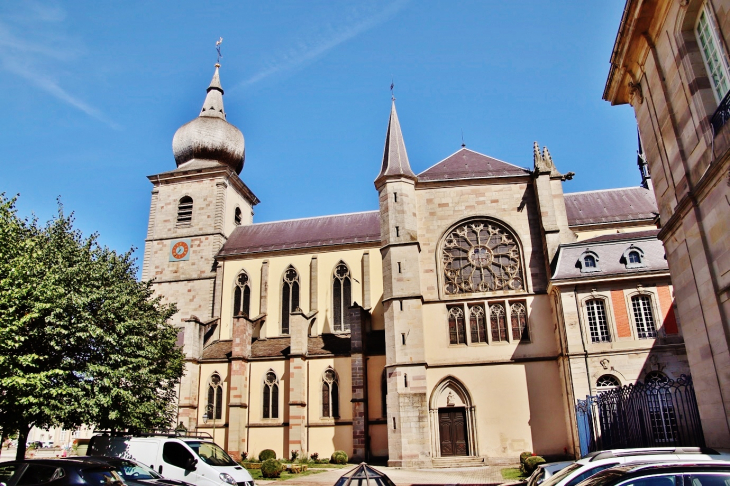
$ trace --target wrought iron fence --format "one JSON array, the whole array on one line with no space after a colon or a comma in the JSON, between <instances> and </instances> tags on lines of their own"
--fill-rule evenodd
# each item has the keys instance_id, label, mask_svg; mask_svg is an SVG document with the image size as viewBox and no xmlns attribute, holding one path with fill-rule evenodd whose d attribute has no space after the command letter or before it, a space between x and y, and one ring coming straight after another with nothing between
<instances>
[{"instance_id":1,"label":"wrought iron fence","mask_svg":"<svg viewBox=\"0 0 730 486\"><path fill-rule=\"evenodd\" d=\"M679 379L632 384L605 391L595 396L587 396L585 400L578 400L576 408L581 455L598 450L643 447L672 446L705 446L695 394L691 377L682 375Z\"/></svg>"}]
</instances>

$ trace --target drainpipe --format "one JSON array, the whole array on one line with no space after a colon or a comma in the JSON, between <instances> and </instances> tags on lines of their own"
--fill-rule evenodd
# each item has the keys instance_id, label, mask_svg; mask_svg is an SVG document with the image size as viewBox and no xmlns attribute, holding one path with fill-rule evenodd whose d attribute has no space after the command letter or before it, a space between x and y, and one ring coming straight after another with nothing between
<instances>
[{"instance_id":1,"label":"drainpipe","mask_svg":"<svg viewBox=\"0 0 730 486\"><path fill-rule=\"evenodd\" d=\"M589 366L587 354L587 349L585 341L584 328L582 320L582 314L577 295L577 285L574 288L574 295L577 313L580 332L583 351L586 369L587 380L588 382L589 395L593 396L592 386L589 371Z\"/></svg>"}]
</instances>

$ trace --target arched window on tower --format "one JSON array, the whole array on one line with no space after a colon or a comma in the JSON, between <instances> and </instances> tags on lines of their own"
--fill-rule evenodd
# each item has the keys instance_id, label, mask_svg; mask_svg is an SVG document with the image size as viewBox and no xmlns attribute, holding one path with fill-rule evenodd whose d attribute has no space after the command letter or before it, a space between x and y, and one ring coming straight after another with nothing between
<instances>
[{"instance_id":1,"label":"arched window on tower","mask_svg":"<svg viewBox=\"0 0 730 486\"><path fill-rule=\"evenodd\" d=\"M291 313L299 307L299 277L297 272L291 264L284 273L282 288L281 329L282 334L289 334L290 330L290 319Z\"/></svg>"},{"instance_id":2,"label":"arched window on tower","mask_svg":"<svg viewBox=\"0 0 730 486\"><path fill-rule=\"evenodd\" d=\"M193 200L190 196L185 196L180 199L178 204L177 221L177 226L180 227L190 226L192 221L193 205Z\"/></svg>"},{"instance_id":3,"label":"arched window on tower","mask_svg":"<svg viewBox=\"0 0 730 486\"><path fill-rule=\"evenodd\" d=\"M279 390L278 379L275 372L270 369L265 376L263 386L263 418L270 419L278 418L278 412Z\"/></svg>"},{"instance_id":4,"label":"arched window on tower","mask_svg":"<svg viewBox=\"0 0 730 486\"><path fill-rule=\"evenodd\" d=\"M242 213L240 208L236 206L234 213L234 224L237 226L241 225L242 219Z\"/></svg>"},{"instance_id":5,"label":"arched window on tower","mask_svg":"<svg viewBox=\"0 0 730 486\"><path fill-rule=\"evenodd\" d=\"M328 417L339 418L339 390L337 373L331 367L324 371L322 382L322 417Z\"/></svg>"},{"instance_id":6,"label":"arched window on tower","mask_svg":"<svg viewBox=\"0 0 730 486\"><path fill-rule=\"evenodd\" d=\"M218 420L222 418L223 391L222 382L219 374L216 372L211 375L209 380L207 406L205 412L208 418Z\"/></svg>"},{"instance_id":7,"label":"arched window on tower","mask_svg":"<svg viewBox=\"0 0 730 486\"><path fill-rule=\"evenodd\" d=\"M348 331L350 330L349 322L346 320L347 309L351 304L351 281L349 269L345 263L341 261L336 266L333 273L333 319L334 323L333 328L335 332Z\"/></svg>"},{"instance_id":8,"label":"arched window on tower","mask_svg":"<svg viewBox=\"0 0 730 486\"><path fill-rule=\"evenodd\" d=\"M250 316L250 301L251 293L249 277L245 271L242 271L238 276L236 280L236 286L234 292L234 302L233 313L234 317L239 315Z\"/></svg>"}]
</instances>

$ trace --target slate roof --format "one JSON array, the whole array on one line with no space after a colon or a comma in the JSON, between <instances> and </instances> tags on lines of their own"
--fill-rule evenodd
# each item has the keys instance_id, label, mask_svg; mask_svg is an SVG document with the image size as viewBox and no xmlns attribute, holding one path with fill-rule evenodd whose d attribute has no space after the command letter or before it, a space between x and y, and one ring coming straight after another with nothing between
<instances>
[{"instance_id":1,"label":"slate roof","mask_svg":"<svg viewBox=\"0 0 730 486\"><path fill-rule=\"evenodd\" d=\"M571 226L643 220L653 220L658 213L657 205L652 191L641 187L613 189L564 194L568 221Z\"/></svg>"},{"instance_id":2,"label":"slate roof","mask_svg":"<svg viewBox=\"0 0 730 486\"><path fill-rule=\"evenodd\" d=\"M387 132L381 170L380 174L376 179L376 185L384 178L391 176L401 176L415 179L416 177L410 166L395 105L395 100L393 100L391 110Z\"/></svg>"},{"instance_id":3,"label":"slate roof","mask_svg":"<svg viewBox=\"0 0 730 486\"><path fill-rule=\"evenodd\" d=\"M363 212L281 221L240 226L235 229L228 240L219 251L218 256L223 256L285 250L309 248L324 246L380 242L380 211Z\"/></svg>"},{"instance_id":4,"label":"slate roof","mask_svg":"<svg viewBox=\"0 0 730 486\"><path fill-rule=\"evenodd\" d=\"M530 173L529 170L493 158L466 148L463 148L417 175L419 181L436 181L516 176L526 175Z\"/></svg>"},{"instance_id":5,"label":"slate roof","mask_svg":"<svg viewBox=\"0 0 730 486\"><path fill-rule=\"evenodd\" d=\"M349 356L351 349L351 334L324 334L316 337L309 337L308 344L308 356ZM287 357L290 353L290 337L285 336L265 339L255 339L252 344L252 358L268 358ZM232 348L232 340L221 340L213 343L203 350L202 359L226 359L230 357ZM384 331L373 331L365 335L368 349L368 355L385 355L385 340Z\"/></svg>"},{"instance_id":6,"label":"slate roof","mask_svg":"<svg viewBox=\"0 0 730 486\"><path fill-rule=\"evenodd\" d=\"M560 245L552 278L554 280L582 278L591 279L611 276L630 275L661 271L668 272L668 266L662 242L656 238L656 231L626 233L604 236L565 245ZM642 267L634 268L627 268L623 256L626 251L630 246L637 247L643 251ZM595 253L598 257L598 267L599 271L582 273L579 261L582 254L588 250Z\"/></svg>"}]
</instances>

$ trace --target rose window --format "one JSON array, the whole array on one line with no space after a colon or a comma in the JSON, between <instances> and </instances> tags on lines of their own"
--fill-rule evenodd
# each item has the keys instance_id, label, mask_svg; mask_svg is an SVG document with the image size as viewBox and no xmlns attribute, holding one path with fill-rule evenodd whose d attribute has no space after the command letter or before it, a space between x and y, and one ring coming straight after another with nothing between
<instances>
[{"instance_id":1,"label":"rose window","mask_svg":"<svg viewBox=\"0 0 730 486\"><path fill-rule=\"evenodd\" d=\"M473 222L459 226L447 235L443 246L444 282L445 293L451 295L455 294L509 290L522 290L524 286L519 248L513 237L503 228L493 223Z\"/></svg>"}]
</instances>

